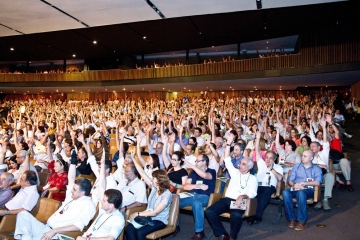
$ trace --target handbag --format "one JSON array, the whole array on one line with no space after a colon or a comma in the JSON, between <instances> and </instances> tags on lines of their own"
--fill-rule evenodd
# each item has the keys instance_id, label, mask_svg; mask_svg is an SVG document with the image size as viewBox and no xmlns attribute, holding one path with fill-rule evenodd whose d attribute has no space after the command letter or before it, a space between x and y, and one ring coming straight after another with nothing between
<instances>
[{"instance_id":1,"label":"handbag","mask_svg":"<svg viewBox=\"0 0 360 240\"><path fill-rule=\"evenodd\" d=\"M144 216L138 216L134 218L134 221L138 224L143 226L147 225L152 226L154 226L154 223L152 219L150 218L152 217Z\"/></svg>"}]
</instances>

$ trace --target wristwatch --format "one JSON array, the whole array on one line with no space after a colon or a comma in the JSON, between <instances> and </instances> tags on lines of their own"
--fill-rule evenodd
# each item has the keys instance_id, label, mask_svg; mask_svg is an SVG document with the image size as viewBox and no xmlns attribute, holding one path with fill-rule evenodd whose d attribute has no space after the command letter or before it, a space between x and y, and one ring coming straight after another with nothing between
<instances>
[{"instance_id":1,"label":"wristwatch","mask_svg":"<svg viewBox=\"0 0 360 240\"><path fill-rule=\"evenodd\" d=\"M231 144L227 144L227 146L231 146Z\"/></svg>"},{"instance_id":2,"label":"wristwatch","mask_svg":"<svg viewBox=\"0 0 360 240\"><path fill-rule=\"evenodd\" d=\"M127 206L123 207L125 208L125 213L127 210Z\"/></svg>"}]
</instances>

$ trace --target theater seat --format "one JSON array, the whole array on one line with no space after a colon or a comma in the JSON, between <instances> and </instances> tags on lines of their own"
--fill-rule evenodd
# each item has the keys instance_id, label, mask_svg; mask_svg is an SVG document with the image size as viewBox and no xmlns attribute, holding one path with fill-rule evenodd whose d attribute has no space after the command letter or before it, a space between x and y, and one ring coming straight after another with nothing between
<instances>
[{"instance_id":1,"label":"theater seat","mask_svg":"<svg viewBox=\"0 0 360 240\"><path fill-rule=\"evenodd\" d=\"M40 198L31 213L37 220L45 224L50 216L58 209L61 203L61 202L52 199L44 198ZM10 239L14 239L13 236L10 236L10 232L14 232L15 231L16 221L16 215L7 215L5 216L4 216L0 224L0 233Z\"/></svg>"},{"instance_id":2,"label":"theater seat","mask_svg":"<svg viewBox=\"0 0 360 240\"><path fill-rule=\"evenodd\" d=\"M167 225L164 229L159 230L149 234L146 237L146 239L158 239L162 237L170 234L174 232L176 228L177 220L178 222L179 210L179 199L180 199L179 195L175 194L173 194L172 197L172 201L169 212L168 224Z\"/></svg>"}]
</instances>

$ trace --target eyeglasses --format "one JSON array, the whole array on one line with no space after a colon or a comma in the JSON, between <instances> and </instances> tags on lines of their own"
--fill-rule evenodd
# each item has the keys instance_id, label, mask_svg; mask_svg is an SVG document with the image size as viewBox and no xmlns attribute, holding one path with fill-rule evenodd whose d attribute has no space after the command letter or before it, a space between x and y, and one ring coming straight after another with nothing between
<instances>
[{"instance_id":1,"label":"eyeglasses","mask_svg":"<svg viewBox=\"0 0 360 240\"><path fill-rule=\"evenodd\" d=\"M178 159L171 158L171 160L176 161L181 161Z\"/></svg>"}]
</instances>

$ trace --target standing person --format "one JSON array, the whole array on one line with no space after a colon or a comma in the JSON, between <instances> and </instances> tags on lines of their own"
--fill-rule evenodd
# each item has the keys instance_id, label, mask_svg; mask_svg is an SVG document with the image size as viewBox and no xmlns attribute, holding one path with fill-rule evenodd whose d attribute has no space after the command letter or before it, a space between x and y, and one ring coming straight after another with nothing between
<instances>
[{"instance_id":1,"label":"standing person","mask_svg":"<svg viewBox=\"0 0 360 240\"><path fill-rule=\"evenodd\" d=\"M304 230L307 224L308 217L307 208L307 199L314 197L314 186L319 186L322 181L322 173L320 168L312 163L314 157L314 153L309 150L305 150L302 155L302 162L294 165L290 173L288 184L289 184L290 188L284 190L282 194L284 201L285 211L286 217L288 221L288 227L297 230ZM298 207L295 215L294 208L293 198L296 198Z\"/></svg>"},{"instance_id":2,"label":"standing person","mask_svg":"<svg viewBox=\"0 0 360 240\"><path fill-rule=\"evenodd\" d=\"M168 176L164 170L156 170L152 172L152 179L147 175L142 167L135 161L134 162L137 170L151 190L148 200L148 205L146 210L142 212L136 212L129 216L129 220L133 221L136 216L152 217L151 218L152 221L154 226L146 225L137 230L132 223L126 227L125 232L127 239L136 240L141 240L146 239L146 235L155 231L165 228L168 223L169 212L172 199L172 195L169 190L170 182Z\"/></svg>"},{"instance_id":3,"label":"standing person","mask_svg":"<svg viewBox=\"0 0 360 240\"><path fill-rule=\"evenodd\" d=\"M225 198L222 198L217 202L206 210L206 215L213 231L215 236L226 240L233 239L237 239L237 237L242 225L242 216L245 210L235 209L230 209L230 205L234 204L236 206L242 205L243 201L247 199L256 197L258 184L256 177L250 174L250 171L253 167L253 162L251 158L245 157L240 162L239 170L234 167L230 157L230 146L234 139L233 135L230 135L227 140L227 145L225 151L225 164L229 172L231 178L229 184L229 186L225 194ZM219 215L225 212L230 212L230 236L226 231L222 223Z\"/></svg>"}]
</instances>

